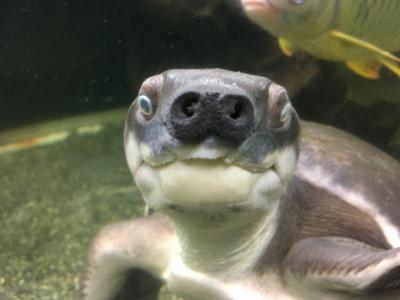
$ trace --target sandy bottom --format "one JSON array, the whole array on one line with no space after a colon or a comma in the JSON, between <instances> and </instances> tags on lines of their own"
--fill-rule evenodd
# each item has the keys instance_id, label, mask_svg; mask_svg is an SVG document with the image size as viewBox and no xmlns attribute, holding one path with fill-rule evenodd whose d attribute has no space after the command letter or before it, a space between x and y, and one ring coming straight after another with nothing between
<instances>
[{"instance_id":1,"label":"sandy bottom","mask_svg":"<svg viewBox=\"0 0 400 300\"><path fill-rule=\"evenodd\" d=\"M76 299L76 293L83 264L90 242L101 226L108 223L141 215L143 211L141 196L136 188L126 165L123 151L122 136L124 113L118 121L114 118L112 123L101 117L91 120L93 130L74 130L74 124L63 121L67 126L58 130L68 130L68 137L54 142L0 154L0 299L5 300L25 299L58 300Z\"/></svg>"}]
</instances>

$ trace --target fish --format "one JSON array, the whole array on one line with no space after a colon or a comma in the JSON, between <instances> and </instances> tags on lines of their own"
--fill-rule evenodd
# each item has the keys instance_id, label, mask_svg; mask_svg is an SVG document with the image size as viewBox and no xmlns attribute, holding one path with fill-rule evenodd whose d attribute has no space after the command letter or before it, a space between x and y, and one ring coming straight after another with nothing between
<instances>
[{"instance_id":1,"label":"fish","mask_svg":"<svg viewBox=\"0 0 400 300\"><path fill-rule=\"evenodd\" d=\"M357 74L369 79L379 79L382 65L400 77L400 58L394 54L400 50L400 0L240 0L246 14L252 21L278 38L278 43L282 51L289 57L299 49L318 58L333 61L340 61L345 63L347 67Z\"/></svg>"}]
</instances>

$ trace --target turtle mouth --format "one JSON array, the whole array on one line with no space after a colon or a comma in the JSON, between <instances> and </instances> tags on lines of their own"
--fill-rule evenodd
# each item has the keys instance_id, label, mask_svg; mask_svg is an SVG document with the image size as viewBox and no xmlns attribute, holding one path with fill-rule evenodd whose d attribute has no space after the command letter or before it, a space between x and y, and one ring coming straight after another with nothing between
<instances>
[{"instance_id":1,"label":"turtle mouth","mask_svg":"<svg viewBox=\"0 0 400 300\"><path fill-rule=\"evenodd\" d=\"M144 156L143 158L143 162L153 167L161 167L172 163L176 161L186 161L188 162L197 160L212 161L219 161L227 163L231 163L228 158L228 154L224 151L219 149L206 149L203 147L199 147L195 148L187 148L177 149L166 156L158 159L156 159Z\"/></svg>"},{"instance_id":2,"label":"turtle mouth","mask_svg":"<svg viewBox=\"0 0 400 300\"><path fill-rule=\"evenodd\" d=\"M280 148L273 147L265 151L257 147L257 138L251 144L241 145L240 149L228 145L220 144L207 145L203 144L191 145L166 149L159 154L143 144L138 147L140 160L134 173L135 181L146 203L155 210L163 210L173 207L179 207L182 211L191 210L197 211L224 210L231 208L257 209L267 207L265 199L279 199L292 173L295 162L295 146ZM260 153L264 153L261 158Z\"/></svg>"},{"instance_id":3,"label":"turtle mouth","mask_svg":"<svg viewBox=\"0 0 400 300\"><path fill-rule=\"evenodd\" d=\"M259 179L263 177L268 179L263 180L263 189L274 190L280 190L283 186L281 177L273 164L261 172L252 170L241 166L230 160L228 156L215 153L213 156L207 155L197 155L185 156L155 164L150 164L143 162L136 172L136 181L142 192L150 191L148 198L151 202L153 197L160 199L161 206L155 205L159 207L179 207L188 209L205 210L243 206L250 205L248 199L252 198ZM152 188L149 190L150 180Z\"/></svg>"},{"instance_id":4,"label":"turtle mouth","mask_svg":"<svg viewBox=\"0 0 400 300\"><path fill-rule=\"evenodd\" d=\"M185 148L177 150L173 153L164 157L156 159L154 158L144 156L140 165L146 164L154 168L161 168L177 162L188 164L188 165L193 164L204 163L210 165L215 164L238 167L252 173L263 173L269 169L276 172L275 165L273 161L266 165L244 163L242 158L237 155L234 151L230 153L224 150L218 149L207 149L203 147L198 147L194 149L190 148L186 150Z\"/></svg>"}]
</instances>

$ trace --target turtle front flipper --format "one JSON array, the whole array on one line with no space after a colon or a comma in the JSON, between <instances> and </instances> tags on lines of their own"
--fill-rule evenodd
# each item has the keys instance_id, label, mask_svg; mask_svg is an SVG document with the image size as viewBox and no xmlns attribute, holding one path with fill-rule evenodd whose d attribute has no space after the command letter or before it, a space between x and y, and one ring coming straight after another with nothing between
<instances>
[{"instance_id":1,"label":"turtle front flipper","mask_svg":"<svg viewBox=\"0 0 400 300\"><path fill-rule=\"evenodd\" d=\"M154 214L150 216L113 224L106 227L100 231L93 243L89 253L85 271L81 279L80 296L81 300L124 300L145 299L149 300L156 299L163 282L163 276L166 271L175 252L176 244L175 234L165 217L158 214Z\"/></svg>"},{"instance_id":2,"label":"turtle front flipper","mask_svg":"<svg viewBox=\"0 0 400 300\"><path fill-rule=\"evenodd\" d=\"M285 271L285 276L289 279L294 279L302 284L316 290L327 290L355 294L371 294L387 292L400 288L400 248L384 249L379 249L358 241L346 238L334 237L321 237L317 238L307 238L296 243L289 252L284 261Z\"/></svg>"}]
</instances>

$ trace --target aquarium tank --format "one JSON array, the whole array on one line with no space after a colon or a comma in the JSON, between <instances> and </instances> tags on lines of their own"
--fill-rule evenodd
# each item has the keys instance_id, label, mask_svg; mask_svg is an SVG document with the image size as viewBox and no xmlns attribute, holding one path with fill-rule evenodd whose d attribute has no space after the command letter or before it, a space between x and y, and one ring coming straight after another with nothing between
<instances>
[{"instance_id":1,"label":"aquarium tank","mask_svg":"<svg viewBox=\"0 0 400 300\"><path fill-rule=\"evenodd\" d=\"M399 27L357 28L363 37L355 41L337 29L332 36L333 42L327 38L318 44L303 44L302 33L323 28L326 24L313 25L306 22L308 14L287 13L286 24L263 22L268 17L245 9L243 0L102 0L98 1L82 0L15 0L0 2L0 171L0 300L62 300L77 299L84 262L91 242L100 228L109 223L143 215L145 210L141 195L134 183L125 160L123 145L123 129L127 111L144 79L168 69L183 68L221 68L265 76L286 87L293 104L301 118L337 127L358 136L399 160L400 156L400 80L399 63L393 58L400 49L397 38L397 48L390 43L373 52L377 58L372 65L354 62L354 57L363 56L365 51L341 52L337 43L353 43L366 48L378 37L399 33ZM356 26L348 18L343 28ZM349 11L337 10L337 18Z\"/></svg>"}]
</instances>

